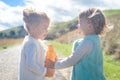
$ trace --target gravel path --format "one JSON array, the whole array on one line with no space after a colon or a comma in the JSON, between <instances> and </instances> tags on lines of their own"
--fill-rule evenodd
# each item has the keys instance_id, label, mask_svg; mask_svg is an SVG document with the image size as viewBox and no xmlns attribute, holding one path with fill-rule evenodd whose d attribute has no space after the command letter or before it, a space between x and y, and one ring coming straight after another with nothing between
<instances>
[{"instance_id":1,"label":"gravel path","mask_svg":"<svg viewBox=\"0 0 120 80\"><path fill-rule=\"evenodd\" d=\"M13 47L0 51L0 80L17 80L18 78L18 71L19 67L20 53L21 46L17 46ZM53 79L51 80L69 80L70 73L70 69L69 68L67 69L57 70L55 75Z\"/></svg>"}]
</instances>

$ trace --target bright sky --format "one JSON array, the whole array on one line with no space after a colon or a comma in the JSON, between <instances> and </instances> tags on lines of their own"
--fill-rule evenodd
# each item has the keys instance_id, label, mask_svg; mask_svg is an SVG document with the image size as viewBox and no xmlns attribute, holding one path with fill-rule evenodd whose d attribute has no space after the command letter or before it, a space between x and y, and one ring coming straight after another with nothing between
<instances>
[{"instance_id":1,"label":"bright sky","mask_svg":"<svg viewBox=\"0 0 120 80\"><path fill-rule=\"evenodd\" d=\"M67 21L72 19L77 16L79 15L77 14L79 14L81 10L92 7L96 7L102 9L120 9L120 0L113 0L115 1L107 0L0 0L0 31L5 29L18 26L23 24L22 17L22 12L24 8L29 7L33 7L41 11L43 11L47 13L47 14L50 18L52 22L57 21Z\"/></svg>"}]
</instances>

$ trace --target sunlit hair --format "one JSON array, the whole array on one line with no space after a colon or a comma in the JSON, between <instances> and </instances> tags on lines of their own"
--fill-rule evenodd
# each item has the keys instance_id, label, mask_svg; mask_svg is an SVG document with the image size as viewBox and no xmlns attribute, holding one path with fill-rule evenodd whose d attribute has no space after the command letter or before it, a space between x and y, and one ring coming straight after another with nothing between
<instances>
[{"instance_id":1,"label":"sunlit hair","mask_svg":"<svg viewBox=\"0 0 120 80\"><path fill-rule=\"evenodd\" d=\"M41 12L40 12L32 8L27 8L23 10L23 20L25 24L24 27L27 32L29 32L29 28L32 27L36 28L38 25L43 23L43 22L47 24L49 24L50 20L46 14L47 13Z\"/></svg>"},{"instance_id":2,"label":"sunlit hair","mask_svg":"<svg viewBox=\"0 0 120 80\"><path fill-rule=\"evenodd\" d=\"M79 18L79 19L84 18L88 21L88 23L92 24L94 28L95 33L97 34L101 34L104 30L105 26L106 28L106 23L105 18L101 10L96 8L90 8L80 13Z\"/></svg>"}]
</instances>

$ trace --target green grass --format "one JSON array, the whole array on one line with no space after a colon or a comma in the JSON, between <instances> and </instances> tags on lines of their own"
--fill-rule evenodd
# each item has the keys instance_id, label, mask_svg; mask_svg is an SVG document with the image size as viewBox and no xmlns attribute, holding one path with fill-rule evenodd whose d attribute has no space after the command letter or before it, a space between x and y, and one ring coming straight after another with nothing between
<instances>
[{"instance_id":1,"label":"green grass","mask_svg":"<svg viewBox=\"0 0 120 80\"><path fill-rule=\"evenodd\" d=\"M110 63L117 66L120 66L120 60L117 60L113 57L116 57L114 55L110 55L104 54L104 61L107 61L105 62Z\"/></svg>"},{"instance_id":2,"label":"green grass","mask_svg":"<svg viewBox=\"0 0 120 80\"><path fill-rule=\"evenodd\" d=\"M116 10L118 9L112 9L114 10L110 9L112 10L104 10L103 13L104 13L106 17L114 16L115 15L119 15L120 13L120 9Z\"/></svg>"},{"instance_id":3,"label":"green grass","mask_svg":"<svg viewBox=\"0 0 120 80\"><path fill-rule=\"evenodd\" d=\"M106 61L104 61L104 69L105 75L107 79L108 80L120 80L120 66L114 64Z\"/></svg>"},{"instance_id":4,"label":"green grass","mask_svg":"<svg viewBox=\"0 0 120 80\"><path fill-rule=\"evenodd\" d=\"M108 80L120 80L120 60L114 60L112 55L108 55L104 54L104 69L105 75L107 79ZM58 42L54 41L49 41L49 43L50 43L55 46L55 47L57 50L58 51L63 55L67 57L68 56L71 54L72 44L62 44Z\"/></svg>"},{"instance_id":5,"label":"green grass","mask_svg":"<svg viewBox=\"0 0 120 80\"><path fill-rule=\"evenodd\" d=\"M120 60L115 60L113 55L110 55L104 54L104 70L107 80L120 80Z\"/></svg>"},{"instance_id":6,"label":"green grass","mask_svg":"<svg viewBox=\"0 0 120 80\"><path fill-rule=\"evenodd\" d=\"M55 46L56 50L61 54L65 56L67 56L72 52L71 48L72 49L71 45L72 47L72 44L65 44L59 43L55 41L50 41L48 42Z\"/></svg>"}]
</instances>

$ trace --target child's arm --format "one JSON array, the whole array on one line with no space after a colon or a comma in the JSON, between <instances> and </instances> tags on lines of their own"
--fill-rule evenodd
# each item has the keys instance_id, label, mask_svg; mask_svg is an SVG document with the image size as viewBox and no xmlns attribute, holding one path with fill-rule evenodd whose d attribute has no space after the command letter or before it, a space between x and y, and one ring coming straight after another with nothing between
<instances>
[{"instance_id":1,"label":"child's arm","mask_svg":"<svg viewBox=\"0 0 120 80\"><path fill-rule=\"evenodd\" d=\"M38 65L35 59L36 57L36 50L37 48L35 44L32 43L27 45L26 44L25 51L26 56L25 54L26 60L25 64L26 62L26 66L29 70L37 75L43 75L44 76L46 72L46 68Z\"/></svg>"},{"instance_id":2,"label":"child's arm","mask_svg":"<svg viewBox=\"0 0 120 80\"><path fill-rule=\"evenodd\" d=\"M93 42L90 40L86 41L83 41L72 54L68 57L62 60L55 63L55 68L58 69L69 67L74 65L85 56L92 51L93 47ZM49 64L49 66L50 66L50 65ZM52 64L52 66L53 66L53 65Z\"/></svg>"},{"instance_id":3,"label":"child's arm","mask_svg":"<svg viewBox=\"0 0 120 80\"><path fill-rule=\"evenodd\" d=\"M90 53L93 48L93 42L89 40L87 41L83 41L77 48L69 57L64 59L61 61L55 63L55 68L57 69L69 67L74 65L81 59L89 53Z\"/></svg>"}]
</instances>

